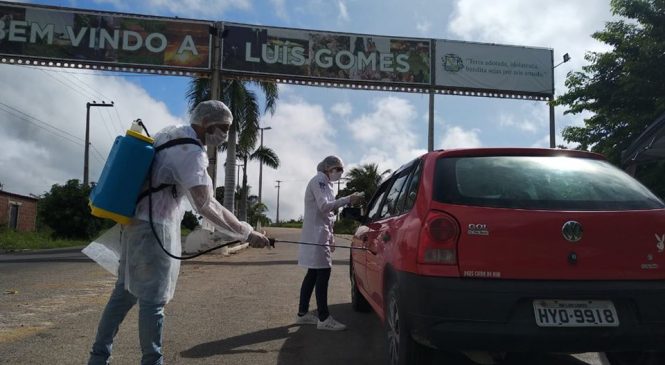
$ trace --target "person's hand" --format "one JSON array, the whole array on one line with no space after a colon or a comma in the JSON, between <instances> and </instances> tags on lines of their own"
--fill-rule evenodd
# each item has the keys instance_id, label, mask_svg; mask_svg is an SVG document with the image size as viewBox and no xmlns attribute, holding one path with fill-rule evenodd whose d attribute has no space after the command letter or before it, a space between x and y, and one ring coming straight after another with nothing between
<instances>
[{"instance_id":1,"label":"person's hand","mask_svg":"<svg viewBox=\"0 0 665 365\"><path fill-rule=\"evenodd\" d=\"M331 253L335 251L335 246L334 237L330 237L332 238L330 239L328 244L330 249L330 251Z\"/></svg>"},{"instance_id":2,"label":"person's hand","mask_svg":"<svg viewBox=\"0 0 665 365\"><path fill-rule=\"evenodd\" d=\"M350 204L353 205L354 205L359 202L364 198L364 193L362 192L356 192L350 195Z\"/></svg>"},{"instance_id":3,"label":"person's hand","mask_svg":"<svg viewBox=\"0 0 665 365\"><path fill-rule=\"evenodd\" d=\"M259 248L270 247L270 244L268 238L262 233L256 231L252 231L249 235L247 239L247 240L252 248Z\"/></svg>"}]
</instances>

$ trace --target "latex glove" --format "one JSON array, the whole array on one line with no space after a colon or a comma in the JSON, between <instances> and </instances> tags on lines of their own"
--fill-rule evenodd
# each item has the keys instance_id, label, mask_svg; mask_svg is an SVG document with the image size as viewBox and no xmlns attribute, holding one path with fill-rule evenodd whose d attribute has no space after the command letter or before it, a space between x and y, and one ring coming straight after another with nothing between
<instances>
[{"instance_id":1,"label":"latex glove","mask_svg":"<svg viewBox=\"0 0 665 365\"><path fill-rule=\"evenodd\" d=\"M252 231L249 235L247 239L247 240L252 248L262 248L266 247L270 248L270 244L268 238L262 233L256 231Z\"/></svg>"},{"instance_id":2,"label":"latex glove","mask_svg":"<svg viewBox=\"0 0 665 365\"><path fill-rule=\"evenodd\" d=\"M362 192L357 192L350 195L350 204L353 205L354 205L363 200L364 196L364 193Z\"/></svg>"}]
</instances>

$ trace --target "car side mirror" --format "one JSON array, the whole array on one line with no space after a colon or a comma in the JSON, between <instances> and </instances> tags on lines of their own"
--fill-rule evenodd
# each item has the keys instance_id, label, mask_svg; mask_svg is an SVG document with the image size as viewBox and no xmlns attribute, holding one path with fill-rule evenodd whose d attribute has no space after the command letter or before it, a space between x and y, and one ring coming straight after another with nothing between
<instances>
[{"instance_id":1,"label":"car side mirror","mask_svg":"<svg viewBox=\"0 0 665 365\"><path fill-rule=\"evenodd\" d=\"M361 208L357 207L348 207L343 209L341 213L341 217L345 219L348 219L360 222L362 224L364 224L365 220L366 220L362 213Z\"/></svg>"}]
</instances>

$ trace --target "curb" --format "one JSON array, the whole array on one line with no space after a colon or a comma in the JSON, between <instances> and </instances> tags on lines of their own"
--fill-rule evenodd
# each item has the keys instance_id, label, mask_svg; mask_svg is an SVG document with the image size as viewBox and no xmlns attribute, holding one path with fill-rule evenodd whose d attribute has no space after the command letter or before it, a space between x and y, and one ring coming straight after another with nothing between
<instances>
[{"instance_id":1,"label":"curb","mask_svg":"<svg viewBox=\"0 0 665 365\"><path fill-rule=\"evenodd\" d=\"M227 249L229 254L233 254L239 251L248 247L249 245L249 243L245 242L247 243L240 244L236 246Z\"/></svg>"}]
</instances>

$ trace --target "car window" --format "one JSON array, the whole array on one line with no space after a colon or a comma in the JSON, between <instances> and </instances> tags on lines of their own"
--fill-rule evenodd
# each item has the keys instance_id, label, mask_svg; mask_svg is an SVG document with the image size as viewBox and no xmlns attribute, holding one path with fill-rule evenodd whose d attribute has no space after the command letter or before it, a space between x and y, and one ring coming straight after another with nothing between
<instances>
[{"instance_id":1,"label":"car window","mask_svg":"<svg viewBox=\"0 0 665 365\"><path fill-rule=\"evenodd\" d=\"M367 216L369 220L373 220L377 216L378 210L385 195L385 191L387 183L382 184L372 200L368 206L368 212Z\"/></svg>"},{"instance_id":2,"label":"car window","mask_svg":"<svg viewBox=\"0 0 665 365\"><path fill-rule=\"evenodd\" d=\"M402 191L399 197L397 204L397 210L399 214L404 213L410 211L414 204L416 199L420 178L420 173L422 169L422 164L418 161L412 171L407 182L406 187Z\"/></svg>"},{"instance_id":3,"label":"car window","mask_svg":"<svg viewBox=\"0 0 665 365\"><path fill-rule=\"evenodd\" d=\"M636 180L606 161L593 159L558 156L486 156L478 157L441 158L436 162L434 199L441 202L456 204L527 209L564 210L612 210L657 209L664 208L665 204Z\"/></svg>"},{"instance_id":4,"label":"car window","mask_svg":"<svg viewBox=\"0 0 665 365\"><path fill-rule=\"evenodd\" d=\"M387 195L382 204L378 218L382 219L396 214L396 204L397 204L399 195L406 181L409 176L408 171L404 171L394 179L394 182L390 188Z\"/></svg>"}]
</instances>

